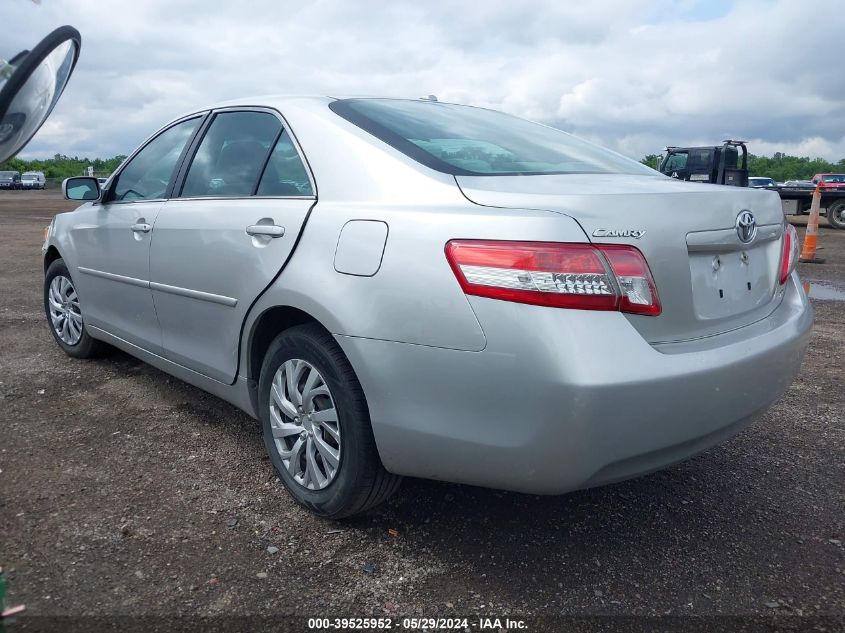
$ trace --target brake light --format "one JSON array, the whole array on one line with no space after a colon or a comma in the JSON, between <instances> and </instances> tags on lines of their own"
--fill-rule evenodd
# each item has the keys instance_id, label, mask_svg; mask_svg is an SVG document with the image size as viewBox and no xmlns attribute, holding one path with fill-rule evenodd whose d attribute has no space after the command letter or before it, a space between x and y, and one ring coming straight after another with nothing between
<instances>
[{"instance_id":1,"label":"brake light","mask_svg":"<svg viewBox=\"0 0 845 633\"><path fill-rule=\"evenodd\" d=\"M640 251L630 246L572 243L467 240L452 240L446 244L446 256L465 294L528 304L565 308L620 311L649 315L660 315L661 309L655 285L647 264Z\"/></svg>"},{"instance_id":2,"label":"brake light","mask_svg":"<svg viewBox=\"0 0 845 633\"><path fill-rule=\"evenodd\" d=\"M799 257L799 248L797 232L793 225L786 223L783 238L783 248L781 258L779 276L779 283L784 284L795 268Z\"/></svg>"}]
</instances>

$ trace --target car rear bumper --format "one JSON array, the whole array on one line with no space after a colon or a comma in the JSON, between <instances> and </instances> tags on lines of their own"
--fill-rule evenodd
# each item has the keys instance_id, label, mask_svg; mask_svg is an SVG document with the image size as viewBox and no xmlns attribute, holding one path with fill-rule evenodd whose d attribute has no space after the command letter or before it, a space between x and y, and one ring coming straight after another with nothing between
<instances>
[{"instance_id":1,"label":"car rear bumper","mask_svg":"<svg viewBox=\"0 0 845 633\"><path fill-rule=\"evenodd\" d=\"M539 494L556 494L636 476L678 462L726 439L760 416L787 388L799 370L812 322L812 311L795 275L791 276L781 305L766 319L733 332L686 343L650 346L620 313L548 309L480 298L470 298L489 343L479 353L344 336L336 337L356 370L367 397L376 441L385 467L394 473Z\"/></svg>"}]
</instances>

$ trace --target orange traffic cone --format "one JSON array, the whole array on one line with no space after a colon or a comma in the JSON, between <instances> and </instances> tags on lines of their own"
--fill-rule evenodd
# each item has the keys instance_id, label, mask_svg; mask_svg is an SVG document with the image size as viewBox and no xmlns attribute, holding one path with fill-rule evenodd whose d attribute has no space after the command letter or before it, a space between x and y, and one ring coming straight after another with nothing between
<instances>
[{"instance_id":1,"label":"orange traffic cone","mask_svg":"<svg viewBox=\"0 0 845 633\"><path fill-rule=\"evenodd\" d=\"M820 186L821 182L819 182L813 194L809 219L807 225L801 255L800 253L799 262L804 263L824 263L824 259L816 257L816 252L820 210L820 201L821 197L820 190Z\"/></svg>"}]
</instances>

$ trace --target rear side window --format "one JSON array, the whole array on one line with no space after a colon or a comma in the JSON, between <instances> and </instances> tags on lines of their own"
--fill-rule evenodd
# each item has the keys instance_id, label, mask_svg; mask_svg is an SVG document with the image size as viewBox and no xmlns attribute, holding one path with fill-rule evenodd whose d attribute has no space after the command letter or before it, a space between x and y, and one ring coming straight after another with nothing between
<instances>
[{"instance_id":1,"label":"rear side window","mask_svg":"<svg viewBox=\"0 0 845 633\"><path fill-rule=\"evenodd\" d=\"M178 123L167 129L152 140L137 153L120 173L116 179L113 188L112 200L125 201L163 198L173 175L174 169L188 141L193 135L200 121L199 117Z\"/></svg>"},{"instance_id":2,"label":"rear side window","mask_svg":"<svg viewBox=\"0 0 845 633\"><path fill-rule=\"evenodd\" d=\"M275 146L268 162L257 192L258 196L313 196L313 189L306 170L287 132L283 131Z\"/></svg>"},{"instance_id":3,"label":"rear side window","mask_svg":"<svg viewBox=\"0 0 845 633\"><path fill-rule=\"evenodd\" d=\"M280 121L272 114L261 112L224 112L216 115L205 135L190 165L181 193L181 197L245 197L253 194L270 149L282 129Z\"/></svg>"},{"instance_id":4,"label":"rear side window","mask_svg":"<svg viewBox=\"0 0 845 633\"><path fill-rule=\"evenodd\" d=\"M705 170L710 169L712 160L711 159L711 150L696 150L694 149L689 152L688 168L692 169Z\"/></svg>"}]
</instances>

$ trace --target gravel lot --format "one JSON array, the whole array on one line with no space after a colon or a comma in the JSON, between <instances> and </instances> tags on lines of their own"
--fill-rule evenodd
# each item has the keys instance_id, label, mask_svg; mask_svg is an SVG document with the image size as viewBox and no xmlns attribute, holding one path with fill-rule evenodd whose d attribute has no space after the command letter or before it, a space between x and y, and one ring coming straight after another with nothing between
<instances>
[{"instance_id":1,"label":"gravel lot","mask_svg":"<svg viewBox=\"0 0 845 633\"><path fill-rule=\"evenodd\" d=\"M93 362L68 359L50 338L42 308L41 231L54 213L74 207L55 192L0 192L0 563L8 575L8 604L25 603L29 614L98 615L425 615L691 615L740 614L802 624L812 622L789 616L845 616L845 404L843 382L843 302L814 300L816 326L800 377L762 421L725 444L677 467L633 481L551 499L410 479L389 503L364 517L338 523L315 519L288 499L265 457L258 424L235 408L119 352ZM803 278L833 281L845 289L845 232L832 230L824 222L819 236L826 265L801 265Z\"/></svg>"}]
</instances>

